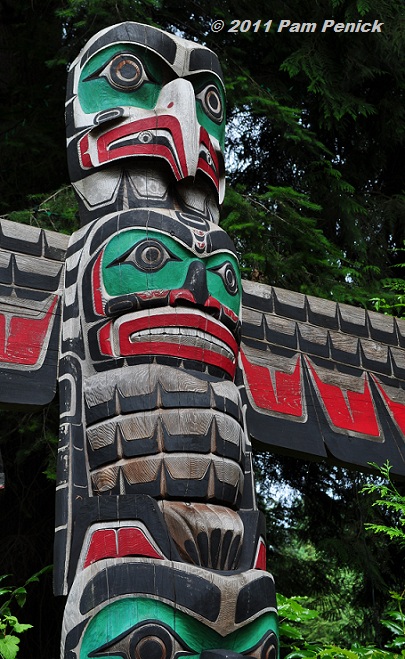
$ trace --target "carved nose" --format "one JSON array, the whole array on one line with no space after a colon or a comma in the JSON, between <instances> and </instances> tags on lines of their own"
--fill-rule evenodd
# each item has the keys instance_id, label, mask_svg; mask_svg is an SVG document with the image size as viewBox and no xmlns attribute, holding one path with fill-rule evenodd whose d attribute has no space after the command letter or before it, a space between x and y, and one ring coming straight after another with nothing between
<instances>
[{"instance_id":1,"label":"carved nose","mask_svg":"<svg viewBox=\"0 0 405 659\"><path fill-rule=\"evenodd\" d=\"M188 269L186 277L184 282L182 288L171 291L170 298L170 303L175 305L178 301L187 302L203 307L209 296L207 285L206 270L205 265L200 261L192 261Z\"/></svg>"},{"instance_id":2,"label":"carved nose","mask_svg":"<svg viewBox=\"0 0 405 659\"><path fill-rule=\"evenodd\" d=\"M192 292L197 304L202 305L206 302L209 294L207 286L206 269L204 264L200 261L194 261L190 264L184 284L184 287Z\"/></svg>"}]
</instances>

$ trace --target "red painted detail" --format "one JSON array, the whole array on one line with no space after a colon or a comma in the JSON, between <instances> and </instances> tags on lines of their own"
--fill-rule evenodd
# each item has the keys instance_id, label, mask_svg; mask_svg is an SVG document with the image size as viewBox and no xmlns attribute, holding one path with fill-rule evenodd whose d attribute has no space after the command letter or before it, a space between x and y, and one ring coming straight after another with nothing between
<instances>
[{"instance_id":1,"label":"red painted detail","mask_svg":"<svg viewBox=\"0 0 405 659\"><path fill-rule=\"evenodd\" d=\"M224 309L223 305L215 298L213 296L209 295L207 299L204 303L204 308L217 310L219 312L223 309Z\"/></svg>"},{"instance_id":2,"label":"red painted detail","mask_svg":"<svg viewBox=\"0 0 405 659\"><path fill-rule=\"evenodd\" d=\"M100 529L93 532L84 563L84 568L95 562L108 558L114 558L128 556L142 556L160 559L165 557L155 549L146 536L140 529L133 527L124 527L119 529Z\"/></svg>"},{"instance_id":3,"label":"red painted detail","mask_svg":"<svg viewBox=\"0 0 405 659\"><path fill-rule=\"evenodd\" d=\"M80 141L79 144L79 155L81 163L83 169L90 169L93 165L89 151L88 153L89 147L89 138L87 133Z\"/></svg>"},{"instance_id":4,"label":"red painted detail","mask_svg":"<svg viewBox=\"0 0 405 659\"><path fill-rule=\"evenodd\" d=\"M97 148L98 162L93 161L89 152L89 138L87 134L79 142L79 151L82 163L84 168L96 167L104 163L126 157L140 155L161 157L168 161L177 180L189 176L188 171L181 126L177 118L169 115L160 115L156 117L150 117L125 124L114 128L95 138ZM121 139L133 137L143 131L150 131L153 135L157 130L166 131L171 137L173 141L173 147L155 143L153 139L150 143L129 143L125 145L114 147L114 143ZM93 138L90 132L90 140Z\"/></svg>"},{"instance_id":5,"label":"red painted detail","mask_svg":"<svg viewBox=\"0 0 405 659\"><path fill-rule=\"evenodd\" d=\"M120 338L122 337L124 341L130 341L130 335L143 330L165 327L181 327L198 329L219 339L225 343L236 356L238 350L238 346L231 332L223 325L206 316L184 312L172 313L159 313L151 315L144 315L121 322L120 327Z\"/></svg>"},{"instance_id":6,"label":"red painted detail","mask_svg":"<svg viewBox=\"0 0 405 659\"><path fill-rule=\"evenodd\" d=\"M344 430L350 431L374 437L379 437L380 433L373 401L369 386L367 379L364 379L364 388L362 393L358 393L350 390L343 390L338 386L325 383L321 380L310 360L306 358L318 391L330 420L334 427Z\"/></svg>"},{"instance_id":7,"label":"red painted detail","mask_svg":"<svg viewBox=\"0 0 405 659\"><path fill-rule=\"evenodd\" d=\"M104 309L104 304L102 296L101 269L101 264L103 253L102 251L97 258L94 264L92 272L92 279L93 289L92 293L93 301L93 306L95 313L101 316L105 316Z\"/></svg>"},{"instance_id":8,"label":"red painted detail","mask_svg":"<svg viewBox=\"0 0 405 659\"><path fill-rule=\"evenodd\" d=\"M122 343L120 342L122 356L139 355L158 355L173 356L182 359L188 359L205 363L209 365L215 366L221 369L227 373L233 378L236 370L236 365L234 359L233 361L208 349L197 348L190 346L172 344L165 342L156 342L131 344L131 348L126 351L125 347L122 347Z\"/></svg>"},{"instance_id":9,"label":"red painted detail","mask_svg":"<svg viewBox=\"0 0 405 659\"><path fill-rule=\"evenodd\" d=\"M35 366L39 361L46 336L51 327L54 316L55 308L58 302L58 296L54 295L52 300L45 314L40 318L13 316L8 320L6 315L0 314L0 362L31 366Z\"/></svg>"},{"instance_id":10,"label":"red painted detail","mask_svg":"<svg viewBox=\"0 0 405 659\"><path fill-rule=\"evenodd\" d=\"M403 403L399 403L392 400L385 391L381 384L372 373L371 376L376 384L388 408L395 420L401 431L405 434L405 406Z\"/></svg>"},{"instance_id":11,"label":"red painted detail","mask_svg":"<svg viewBox=\"0 0 405 659\"><path fill-rule=\"evenodd\" d=\"M112 529L102 529L94 532L91 537L90 543L83 566L85 567L97 561L107 558L115 558L117 554L116 532Z\"/></svg>"},{"instance_id":12,"label":"red painted detail","mask_svg":"<svg viewBox=\"0 0 405 659\"><path fill-rule=\"evenodd\" d=\"M196 314L178 312L180 313L166 313L142 316L119 321L118 334L120 352L121 356L140 355L164 355L173 356L183 359L192 359L216 366L224 370L233 377L236 369L236 357L238 350L238 346L232 334L226 327L210 318ZM163 341L159 340L152 330L150 337L145 336L143 341L135 341L133 335L143 330L149 330L166 327L191 328L201 330L207 334L206 347L202 348L182 344L178 337L168 334ZM210 348L212 344L209 339L209 335L217 338L224 342L233 354L232 358L222 355Z\"/></svg>"},{"instance_id":13,"label":"red painted detail","mask_svg":"<svg viewBox=\"0 0 405 659\"><path fill-rule=\"evenodd\" d=\"M147 291L137 292L136 295L139 299L147 301L155 299L159 299L164 298L168 296L170 291L169 290L155 289L157 290Z\"/></svg>"},{"instance_id":14,"label":"red painted detail","mask_svg":"<svg viewBox=\"0 0 405 659\"><path fill-rule=\"evenodd\" d=\"M298 355L297 360L293 373L290 374L279 371L275 371L274 378L274 383L270 376L269 368L253 364L248 360L242 349L241 354L242 362L251 394L255 403L259 408L278 413L290 416L301 417L303 413L303 395L301 385L301 362Z\"/></svg>"},{"instance_id":15,"label":"red painted detail","mask_svg":"<svg viewBox=\"0 0 405 659\"><path fill-rule=\"evenodd\" d=\"M112 321L105 324L98 332L98 340L101 353L109 356L113 356L113 352L111 339Z\"/></svg>"},{"instance_id":16,"label":"red painted detail","mask_svg":"<svg viewBox=\"0 0 405 659\"><path fill-rule=\"evenodd\" d=\"M204 308L215 309L219 312L221 312L227 317L232 320L233 323L237 324L239 320L239 316L235 313L229 308L221 304L215 297L209 296L204 304Z\"/></svg>"},{"instance_id":17,"label":"red painted detail","mask_svg":"<svg viewBox=\"0 0 405 659\"><path fill-rule=\"evenodd\" d=\"M125 527L118 530L118 556L125 556L136 555L161 559L165 557L162 554L158 553L149 541L145 534L139 528Z\"/></svg>"},{"instance_id":18,"label":"red painted detail","mask_svg":"<svg viewBox=\"0 0 405 659\"><path fill-rule=\"evenodd\" d=\"M265 572L266 568L266 547L264 542L262 538L260 538L257 546L255 562L253 567L256 569L264 570Z\"/></svg>"},{"instance_id":19,"label":"red painted detail","mask_svg":"<svg viewBox=\"0 0 405 659\"><path fill-rule=\"evenodd\" d=\"M204 309L213 309L219 314L215 314L216 318L221 312L233 321L236 325L240 317L230 309L220 303L217 299L210 295L209 295L203 305ZM169 296L169 304L174 307L178 301L184 300L197 305L193 292L188 289L180 288L182 289L175 289L170 291Z\"/></svg>"},{"instance_id":20,"label":"red painted detail","mask_svg":"<svg viewBox=\"0 0 405 659\"><path fill-rule=\"evenodd\" d=\"M206 148L210 155L212 164L209 164L203 156L200 156L197 165L197 169L202 171L209 176L213 182L217 190L219 190L219 163L217 154L212 144L207 131L202 126L200 129L200 143Z\"/></svg>"},{"instance_id":21,"label":"red painted detail","mask_svg":"<svg viewBox=\"0 0 405 659\"><path fill-rule=\"evenodd\" d=\"M169 298L169 304L173 306L175 305L177 301L182 300L188 301L196 305L196 301L194 295L191 290L187 289L175 289L170 291Z\"/></svg>"}]
</instances>

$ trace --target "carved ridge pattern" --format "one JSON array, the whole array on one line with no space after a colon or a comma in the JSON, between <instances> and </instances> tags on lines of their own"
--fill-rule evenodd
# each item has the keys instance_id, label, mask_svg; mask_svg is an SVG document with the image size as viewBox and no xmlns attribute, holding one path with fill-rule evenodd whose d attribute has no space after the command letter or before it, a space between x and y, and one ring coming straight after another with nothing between
<instances>
[{"instance_id":1,"label":"carved ridge pattern","mask_svg":"<svg viewBox=\"0 0 405 659\"><path fill-rule=\"evenodd\" d=\"M265 434L260 416L272 417L275 423L285 420L308 425L308 431L301 429L295 445L300 451L326 456L330 452L336 458L343 456L346 449L347 460L365 467L376 456L385 454L376 445L389 443L386 449L391 455L395 472L405 474L405 445L403 439L405 428L405 321L333 302L244 281L244 321L242 327L242 355L247 399L251 408L248 413L250 432L255 439L270 445L287 446L280 431ZM328 429L324 444L319 440L314 451L314 443L306 443L311 428L319 436L321 427L325 428L325 423ZM354 438L359 444L352 443L350 448L343 443L345 437ZM393 433L396 438L394 442L389 439ZM369 446L364 452L364 441Z\"/></svg>"}]
</instances>

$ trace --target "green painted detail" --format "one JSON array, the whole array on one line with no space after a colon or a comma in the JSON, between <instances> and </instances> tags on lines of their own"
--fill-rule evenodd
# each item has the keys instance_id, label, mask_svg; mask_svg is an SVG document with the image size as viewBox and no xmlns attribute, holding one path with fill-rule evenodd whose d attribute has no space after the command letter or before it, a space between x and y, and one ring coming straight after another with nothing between
<instances>
[{"instance_id":1,"label":"green painted detail","mask_svg":"<svg viewBox=\"0 0 405 659\"><path fill-rule=\"evenodd\" d=\"M121 106L132 106L147 109L154 109L163 84L164 71L168 68L160 58L152 53L141 48L124 44L107 47L88 61L84 67L79 80L78 93L81 106L85 113L93 113ZM138 89L128 92L113 88L102 73L114 57L120 53L132 53L142 61L149 81L145 81Z\"/></svg>"},{"instance_id":2,"label":"green painted detail","mask_svg":"<svg viewBox=\"0 0 405 659\"><path fill-rule=\"evenodd\" d=\"M197 118L200 125L206 129L208 133L217 139L224 151L226 116L225 118L226 102L225 93L223 87L218 83L218 79L214 75L206 73L208 74L198 74L189 78L195 90L196 96L206 87L213 84L216 88L221 99L223 114L222 120L219 124L212 120L204 109L202 101L198 99L196 101L196 106Z\"/></svg>"},{"instance_id":3,"label":"green painted detail","mask_svg":"<svg viewBox=\"0 0 405 659\"><path fill-rule=\"evenodd\" d=\"M106 246L102 261L102 278L107 293L111 296L116 296L147 291L170 290L183 288L190 265L197 260L205 265L206 284L210 295L238 315L240 311L242 286L237 259L228 252L216 252L204 258L199 258L173 238L159 232L133 229L116 234ZM161 250L160 263L158 260L156 269L140 269L139 260L143 250ZM234 272L235 277L235 287L230 286L230 278Z\"/></svg>"},{"instance_id":4,"label":"green painted detail","mask_svg":"<svg viewBox=\"0 0 405 659\"><path fill-rule=\"evenodd\" d=\"M154 53L139 47L127 44L118 44L109 47L96 54L86 63L81 74L78 87L78 95L83 111L88 114L110 109L115 107L130 106L150 110L155 108L158 98L164 84L175 78L175 74L166 63ZM125 91L112 87L106 76L107 68L117 55L122 53L133 54L142 62L146 78L139 87L132 91ZM192 76L189 79L197 95L208 85L214 85L221 100L223 111L223 117L220 123L213 121L206 112L200 99L196 98L196 111L199 124L205 128L209 134L215 137L223 150L225 137L225 95L222 87L215 76L209 73Z\"/></svg>"},{"instance_id":5,"label":"green painted detail","mask_svg":"<svg viewBox=\"0 0 405 659\"><path fill-rule=\"evenodd\" d=\"M278 631L276 614L272 613L265 613L254 621L224 637L191 616L165 603L147 598L128 597L108 604L92 618L85 631L80 650L80 659L90 659L99 648L105 648L95 655L100 658L122 659L122 654L112 654L117 639L125 643L124 639L132 637L134 625L144 622L160 626L173 642L173 657L175 652L181 652L192 659L198 659L203 650L214 649L226 649L247 655L270 630L277 635Z\"/></svg>"}]
</instances>

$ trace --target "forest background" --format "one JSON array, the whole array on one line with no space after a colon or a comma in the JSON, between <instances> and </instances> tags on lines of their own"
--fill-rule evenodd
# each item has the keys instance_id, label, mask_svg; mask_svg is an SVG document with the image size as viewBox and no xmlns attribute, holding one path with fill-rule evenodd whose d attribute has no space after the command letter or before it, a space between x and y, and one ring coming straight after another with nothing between
<instances>
[{"instance_id":1,"label":"forest background","mask_svg":"<svg viewBox=\"0 0 405 659\"><path fill-rule=\"evenodd\" d=\"M64 128L64 101L67 67L87 40L99 29L124 20L142 21L205 44L217 53L223 66L227 89L228 117L227 150L228 172L227 193L222 212L222 225L236 242L244 278L401 316L405 305L405 186L405 5L403 0L270 0L16 0L0 0L0 216L70 234L77 227L77 212L67 173ZM309 463L269 453L256 456L261 501L268 519L269 567L282 594L306 596L305 602L323 614L311 626L308 639L348 646L355 641L384 645L387 633L381 622L390 601L389 592L404 589L404 552L401 547L366 532L363 524L380 518L391 524L393 516L371 508L372 499L360 492L370 476L319 463ZM5 462L6 488L0 497L0 574L10 574L17 586L52 561L55 461L58 427L58 402L36 413L0 411L0 446ZM21 659L57 659L63 602L53 598L49 573L31 586L22 618L35 626L21 638ZM320 32L325 19L341 22L383 22L381 33ZM276 32L280 19L300 23L317 22L316 32ZM250 30L230 32L234 20L252 21ZM223 20L225 27L217 33L210 30L214 20ZM272 28L266 33L264 23L273 19ZM254 32L257 20L263 24Z\"/></svg>"}]
</instances>

